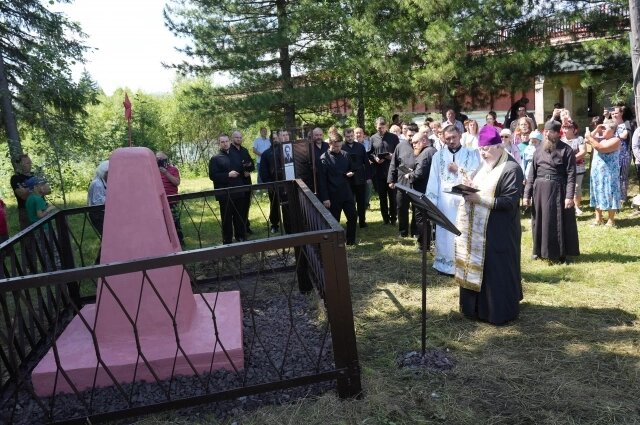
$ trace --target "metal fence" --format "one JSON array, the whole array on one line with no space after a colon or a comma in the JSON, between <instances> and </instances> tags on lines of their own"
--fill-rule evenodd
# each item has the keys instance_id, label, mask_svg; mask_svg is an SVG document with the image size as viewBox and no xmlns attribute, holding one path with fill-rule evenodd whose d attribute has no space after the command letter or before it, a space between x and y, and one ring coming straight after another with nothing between
<instances>
[{"instance_id":1,"label":"metal fence","mask_svg":"<svg viewBox=\"0 0 640 425\"><path fill-rule=\"evenodd\" d=\"M98 265L100 237L90 223L89 214L98 212L102 206L63 210L43 219L0 246L3 278L0 282L0 423L32 423L70 421L80 423L97 422L230 399L251 399L255 394L278 392L286 402L288 391L302 388L311 393L336 384L340 397L354 397L361 393L359 366L354 330L343 229L302 182L290 181L231 189L251 198L252 240L221 245L220 207L215 198L219 190L173 196L169 200L179 207L185 250L171 255ZM170 332L168 345L176 349L169 375L158 373L158 366L148 359L138 317L127 315L124 305L133 301L119 299L111 283L120 275L136 273L152 298L156 294L165 318L177 329L180 321L175 306L157 296L158 275L171 266L181 269L178 286L190 285L195 301L206 310L200 318L216 334L211 343L216 346L208 367L198 367L187 356L178 332ZM125 314L134 343L124 349L133 351L136 358L135 376L146 376L144 382L125 383L100 348L91 311L98 289L112 296ZM67 327L76 326L89 337L94 379L82 389L60 359L71 348L61 336ZM240 294L242 341L239 359L227 349L219 333L222 321L215 301L233 290ZM48 351L56 366L46 383L52 395L37 395L31 378L33 369ZM280 206L277 210L285 224L278 233L272 233L269 223L269 191ZM221 360L227 368L216 369Z\"/></svg>"}]
</instances>

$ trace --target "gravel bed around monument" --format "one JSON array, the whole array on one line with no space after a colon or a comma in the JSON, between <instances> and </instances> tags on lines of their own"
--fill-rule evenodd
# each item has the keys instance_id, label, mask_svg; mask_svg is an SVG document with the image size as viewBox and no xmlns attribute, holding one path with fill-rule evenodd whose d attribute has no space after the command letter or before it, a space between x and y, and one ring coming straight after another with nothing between
<instances>
[{"instance_id":1,"label":"gravel bed around monument","mask_svg":"<svg viewBox=\"0 0 640 425\"><path fill-rule=\"evenodd\" d=\"M89 404L94 414L150 405L167 401L167 393L174 400L214 393L226 390L261 384L333 370L334 366L331 338L327 324L314 315L314 304L318 302L316 296L304 296L295 291L276 290L267 296L256 297L252 302L250 288L242 289L236 285L235 289L241 289L244 326L244 349L245 369L238 372L218 370L199 378L183 376L157 383L138 382L121 386L122 392L115 387L102 388L83 392L83 402L75 395L67 394L40 400L48 407L53 403L53 421L85 416ZM335 380L316 384L242 397L236 399L205 404L173 411L172 415L199 416L213 415L219 418L224 418L268 404L279 404L322 393L335 388ZM0 420L18 424L33 424L47 422L44 411L26 390L18 394L18 406L14 412L0 411ZM127 405L130 397L132 405Z\"/></svg>"}]
</instances>

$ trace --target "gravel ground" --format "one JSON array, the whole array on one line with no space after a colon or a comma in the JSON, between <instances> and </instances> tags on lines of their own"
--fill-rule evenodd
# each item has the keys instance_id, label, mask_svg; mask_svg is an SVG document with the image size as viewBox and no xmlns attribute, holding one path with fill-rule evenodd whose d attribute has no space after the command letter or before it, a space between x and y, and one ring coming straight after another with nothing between
<instances>
[{"instance_id":1,"label":"gravel ground","mask_svg":"<svg viewBox=\"0 0 640 425\"><path fill-rule=\"evenodd\" d=\"M446 372L452 369L455 365L453 358L448 354L448 350L425 350L425 354L422 355L421 351L413 351L406 353L401 353L396 359L396 363L398 367L417 371L422 369L434 372Z\"/></svg>"},{"instance_id":2,"label":"gravel ground","mask_svg":"<svg viewBox=\"0 0 640 425\"><path fill-rule=\"evenodd\" d=\"M239 373L219 370L198 379L194 377L177 377L171 382L152 383L138 382L122 386L122 394L115 387L103 388L83 392L84 404L74 395L63 395L41 400L47 407L53 402L53 418L57 420L85 416L89 409L94 413L108 412L127 408L127 400L131 400L132 408L167 401L167 393L172 400L302 376L334 369L333 354L330 335L325 324L319 322L314 311L317 302L314 296L307 297L283 284L287 279L276 278L270 282L261 281L261 288L269 288L251 303L253 287L251 282L235 282L227 284L227 288L218 286L219 290L242 289L241 297L244 314L244 347L245 369ZM238 398L234 400L205 404L173 412L179 416L201 417L212 415L221 419L267 404L279 404L322 393L335 387L334 380L323 383ZM27 391L21 391L18 396L18 404L12 416L11 408L0 411L0 423L33 424L46 422L43 410Z\"/></svg>"}]
</instances>

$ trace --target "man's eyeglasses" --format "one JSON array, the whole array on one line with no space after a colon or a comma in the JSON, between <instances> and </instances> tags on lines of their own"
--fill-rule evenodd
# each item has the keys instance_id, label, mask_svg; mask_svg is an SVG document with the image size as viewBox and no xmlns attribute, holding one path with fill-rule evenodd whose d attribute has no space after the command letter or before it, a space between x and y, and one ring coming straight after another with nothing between
<instances>
[{"instance_id":1,"label":"man's eyeglasses","mask_svg":"<svg viewBox=\"0 0 640 425\"><path fill-rule=\"evenodd\" d=\"M501 137L501 139L508 139L511 137L507 135L503 135L499 137Z\"/></svg>"}]
</instances>

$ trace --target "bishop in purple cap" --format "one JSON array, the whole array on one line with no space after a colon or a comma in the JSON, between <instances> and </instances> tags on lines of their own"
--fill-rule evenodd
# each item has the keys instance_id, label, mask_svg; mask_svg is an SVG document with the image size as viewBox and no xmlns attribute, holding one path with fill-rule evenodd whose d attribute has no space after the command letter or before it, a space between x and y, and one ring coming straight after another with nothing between
<instances>
[{"instance_id":1,"label":"bishop in purple cap","mask_svg":"<svg viewBox=\"0 0 640 425\"><path fill-rule=\"evenodd\" d=\"M481 167L468 185L475 187L477 192L468 192L463 195L465 202L460 205L456 225L462 234L455 240L455 279L460 287L460 311L466 317L499 325L515 319L519 316L519 303L522 297L520 258L521 234L519 204L524 178L522 169L512 156L505 151L498 130L492 126L484 126L478 135L478 148L482 161Z\"/></svg>"},{"instance_id":2,"label":"bishop in purple cap","mask_svg":"<svg viewBox=\"0 0 640 425\"><path fill-rule=\"evenodd\" d=\"M502 143L500 135L497 128L493 126L486 125L479 131L478 142L478 147L483 147L488 146L497 145Z\"/></svg>"}]
</instances>

